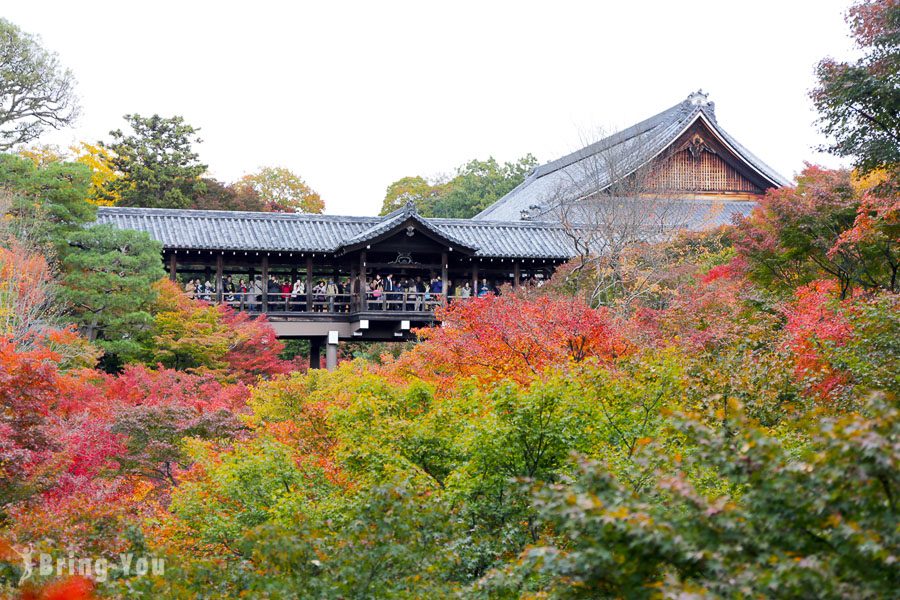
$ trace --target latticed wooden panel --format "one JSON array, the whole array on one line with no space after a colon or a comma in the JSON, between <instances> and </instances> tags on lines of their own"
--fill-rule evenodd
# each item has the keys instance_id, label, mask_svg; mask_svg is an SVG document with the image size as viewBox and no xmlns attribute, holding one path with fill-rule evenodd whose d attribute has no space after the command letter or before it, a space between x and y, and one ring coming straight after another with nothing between
<instances>
[{"instance_id":1,"label":"latticed wooden panel","mask_svg":"<svg viewBox=\"0 0 900 600\"><path fill-rule=\"evenodd\" d=\"M763 190L746 178L719 156L707 150L702 150L695 154L688 149L684 149L668 157L648 175L647 185L651 190L666 191L724 192L737 192L761 194Z\"/></svg>"}]
</instances>

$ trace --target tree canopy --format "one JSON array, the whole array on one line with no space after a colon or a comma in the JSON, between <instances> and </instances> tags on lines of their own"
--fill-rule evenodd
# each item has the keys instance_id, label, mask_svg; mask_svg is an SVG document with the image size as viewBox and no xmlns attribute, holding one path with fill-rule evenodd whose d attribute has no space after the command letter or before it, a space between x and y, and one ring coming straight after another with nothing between
<instances>
[{"instance_id":1,"label":"tree canopy","mask_svg":"<svg viewBox=\"0 0 900 600\"><path fill-rule=\"evenodd\" d=\"M31 142L37 139L48 129L58 129L72 124L78 116L79 107L75 91L75 80L71 71L63 67L57 55L41 47L39 38L23 31L8 20L0 18L0 151L5 151L17 145Z\"/></svg>"},{"instance_id":2,"label":"tree canopy","mask_svg":"<svg viewBox=\"0 0 900 600\"><path fill-rule=\"evenodd\" d=\"M324 209L324 203L319 194L309 187L303 179L285 167L263 167L254 173L246 175L233 185L237 194L246 195L255 193L263 204L264 210L272 212L286 212L321 213Z\"/></svg>"},{"instance_id":3,"label":"tree canopy","mask_svg":"<svg viewBox=\"0 0 900 600\"><path fill-rule=\"evenodd\" d=\"M854 62L846 62L831 58L822 59L817 68L818 85L810 94L819 112L822 131L833 138L834 143L826 148L837 155L853 157L858 168L864 173L883 167L895 168L900 162L900 45L900 4L892 0L865 0L854 5L848 12L848 19L853 37L862 53L861 57Z\"/></svg>"},{"instance_id":4,"label":"tree canopy","mask_svg":"<svg viewBox=\"0 0 900 600\"><path fill-rule=\"evenodd\" d=\"M537 160L529 154L514 162L498 163L492 156L484 161L475 159L457 168L455 175L447 180L440 179L429 181L420 176L405 177L394 182L388 187L380 214L387 214L410 202L415 204L420 214L430 217L469 218L488 207L518 185L537 164Z\"/></svg>"},{"instance_id":5,"label":"tree canopy","mask_svg":"<svg viewBox=\"0 0 900 600\"><path fill-rule=\"evenodd\" d=\"M104 190L122 206L173 208L188 208L197 196L205 190L200 178L207 166L199 162L199 157L192 146L201 141L197 135L198 130L188 124L179 116L165 118L158 115L146 117L136 114L124 116L132 132L127 133L119 129L109 132L113 140L100 146L109 152L107 160L112 169L122 175L104 183Z\"/></svg>"}]
</instances>

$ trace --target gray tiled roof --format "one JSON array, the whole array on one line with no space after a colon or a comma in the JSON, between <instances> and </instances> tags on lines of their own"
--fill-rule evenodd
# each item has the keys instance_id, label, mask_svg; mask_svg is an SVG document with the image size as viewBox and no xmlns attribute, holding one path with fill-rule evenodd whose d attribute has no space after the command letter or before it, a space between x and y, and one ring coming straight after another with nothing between
<instances>
[{"instance_id":1,"label":"gray tiled roof","mask_svg":"<svg viewBox=\"0 0 900 600\"><path fill-rule=\"evenodd\" d=\"M126 229L144 231L168 248L182 249L317 252L330 253L335 252L377 229L378 234L383 233L380 225L386 222L396 225L406 221L389 215L381 217L359 217L286 213L272 213L109 207L100 207L96 222ZM462 246L474 249L477 256L489 257L566 259L574 255L572 244L561 224L530 222L483 222L459 219L428 219L418 216L417 220L449 240L456 240Z\"/></svg>"},{"instance_id":2,"label":"gray tiled roof","mask_svg":"<svg viewBox=\"0 0 900 600\"><path fill-rule=\"evenodd\" d=\"M499 200L474 217L475 220L490 220L513 221L523 219L522 215L535 212L533 207L542 207L546 215L548 204L577 198L565 198L566 190L583 190L587 187L584 183L586 176L591 176L589 187L598 191L612 183L608 173L593 171L603 170L590 164L599 162L596 157L601 156L615 166L622 175L630 173L647 163L671 144L694 122L701 119L756 171L774 187L789 185L788 181L751 153L720 127L716 121L713 103L706 101L706 95L699 92L691 95L687 99L652 117L568 155L535 168L522 183Z\"/></svg>"},{"instance_id":3,"label":"gray tiled roof","mask_svg":"<svg viewBox=\"0 0 900 600\"><path fill-rule=\"evenodd\" d=\"M421 228L447 241L454 246L471 250L477 250L478 246L473 246L468 240L464 240L448 232L446 228L440 229L434 225L432 221L419 215L413 203L409 202L405 206L386 215L370 227L343 244L345 246L352 246L370 241L399 227L408 222L414 222Z\"/></svg>"}]
</instances>

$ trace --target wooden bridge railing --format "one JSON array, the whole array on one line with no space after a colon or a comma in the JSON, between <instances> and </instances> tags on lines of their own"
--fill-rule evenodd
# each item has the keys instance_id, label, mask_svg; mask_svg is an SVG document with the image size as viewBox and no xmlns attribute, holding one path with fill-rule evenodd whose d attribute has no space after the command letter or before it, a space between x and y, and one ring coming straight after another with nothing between
<instances>
[{"instance_id":1,"label":"wooden bridge railing","mask_svg":"<svg viewBox=\"0 0 900 600\"><path fill-rule=\"evenodd\" d=\"M368 291L365 300L362 304L356 294L325 294L313 293L310 297L306 294L280 293L223 292L221 303L240 311L255 313L309 314L344 314L371 311L390 311L432 313L446 302L453 302L466 299L471 296L454 295L448 298L444 295L427 292L383 291ZM199 292L194 297L217 304L217 293Z\"/></svg>"}]
</instances>

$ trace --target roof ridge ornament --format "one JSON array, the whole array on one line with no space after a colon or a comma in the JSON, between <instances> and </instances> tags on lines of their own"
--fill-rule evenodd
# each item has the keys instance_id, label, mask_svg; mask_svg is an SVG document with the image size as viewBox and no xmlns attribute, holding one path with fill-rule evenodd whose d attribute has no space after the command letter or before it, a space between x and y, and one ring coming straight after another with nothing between
<instances>
[{"instance_id":1,"label":"roof ridge ornament","mask_svg":"<svg viewBox=\"0 0 900 600\"><path fill-rule=\"evenodd\" d=\"M691 109L695 108L699 108L705 112L710 118L715 121L715 103L709 100L709 92L704 92L701 88L694 92L690 93L684 102L686 106Z\"/></svg>"}]
</instances>

